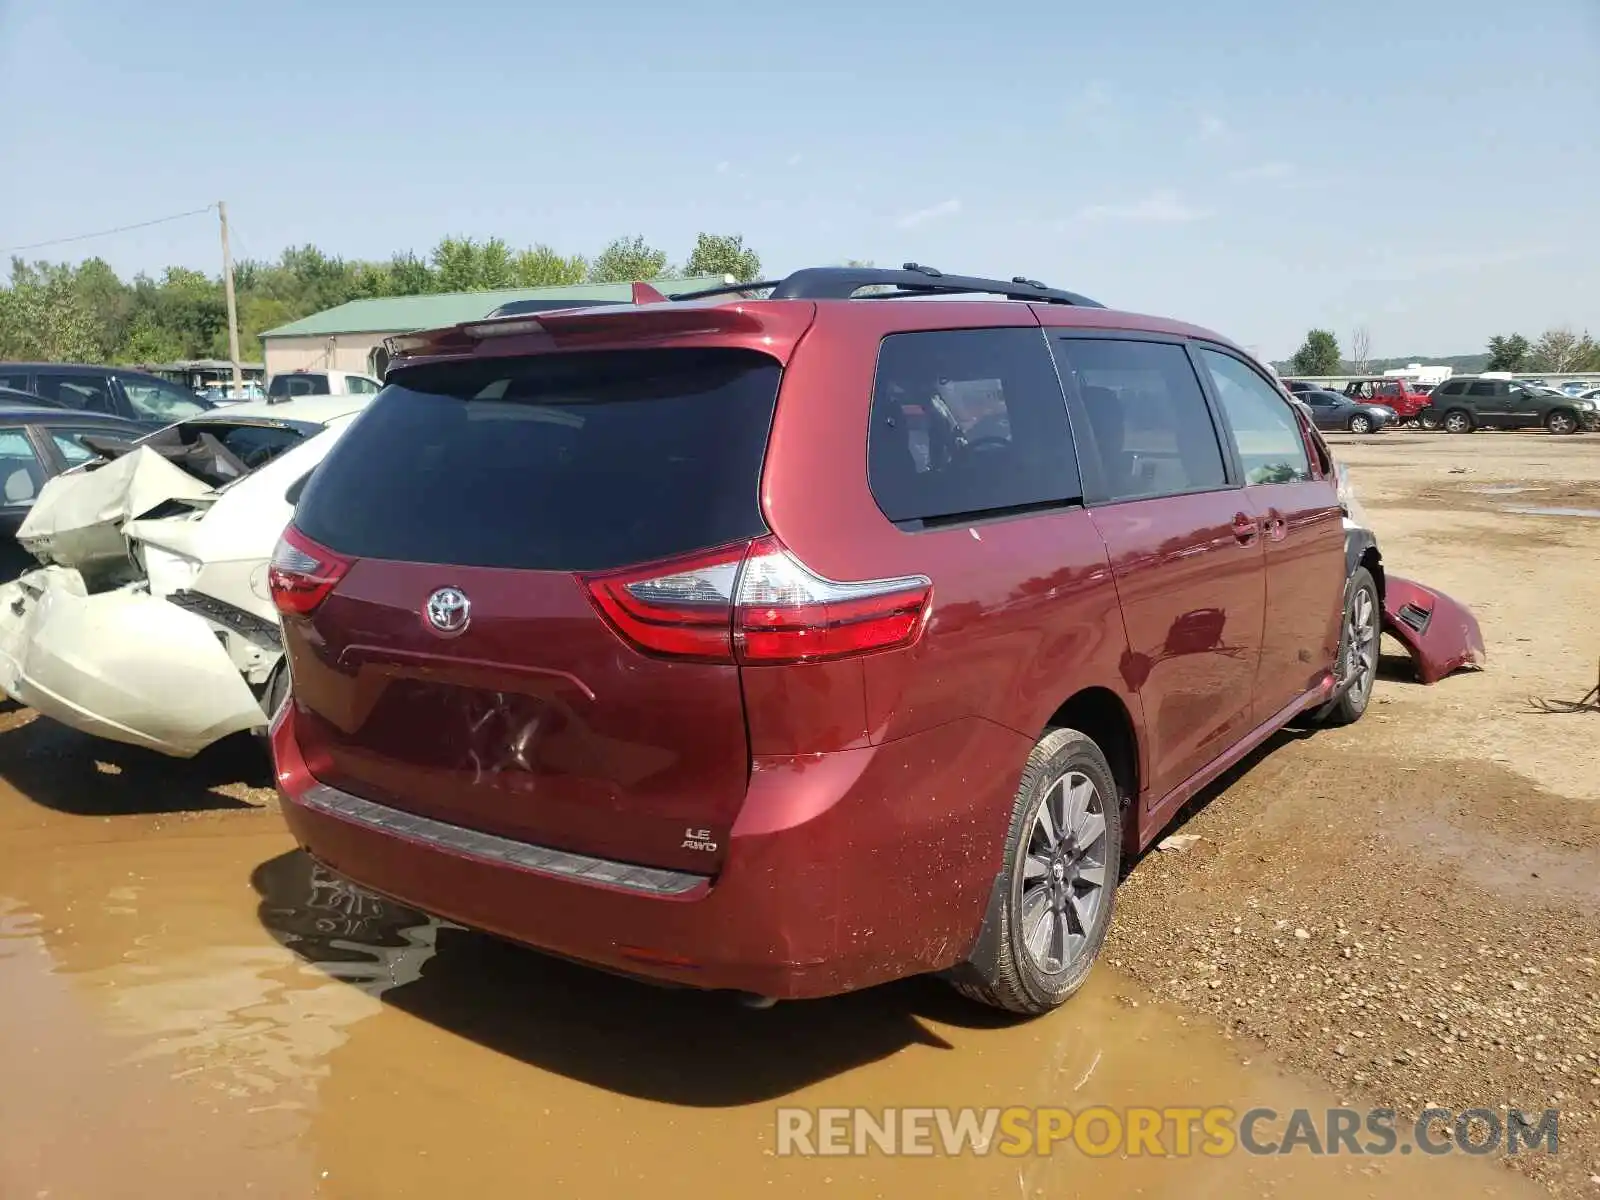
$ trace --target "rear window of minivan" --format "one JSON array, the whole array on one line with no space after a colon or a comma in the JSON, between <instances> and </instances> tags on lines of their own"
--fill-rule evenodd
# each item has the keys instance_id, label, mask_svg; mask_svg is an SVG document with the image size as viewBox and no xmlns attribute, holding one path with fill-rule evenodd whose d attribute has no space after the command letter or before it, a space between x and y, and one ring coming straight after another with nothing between
<instances>
[{"instance_id":1,"label":"rear window of minivan","mask_svg":"<svg viewBox=\"0 0 1600 1200\"><path fill-rule=\"evenodd\" d=\"M583 572L640 564L765 534L758 485L781 375L777 361L757 352L717 348L575 353L464 361L391 370L387 387L335 447L301 494L294 524L307 536L346 556L456 565Z\"/></svg>"}]
</instances>

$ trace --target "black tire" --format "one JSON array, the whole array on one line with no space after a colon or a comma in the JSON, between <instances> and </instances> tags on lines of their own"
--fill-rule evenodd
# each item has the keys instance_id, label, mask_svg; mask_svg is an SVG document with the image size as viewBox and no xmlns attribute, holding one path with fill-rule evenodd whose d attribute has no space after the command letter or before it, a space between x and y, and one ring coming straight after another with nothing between
<instances>
[{"instance_id":1,"label":"black tire","mask_svg":"<svg viewBox=\"0 0 1600 1200\"><path fill-rule=\"evenodd\" d=\"M1417 415L1416 423L1426 430L1436 430L1440 428L1440 421L1438 416L1431 407L1422 409Z\"/></svg>"},{"instance_id":2,"label":"black tire","mask_svg":"<svg viewBox=\"0 0 1600 1200\"><path fill-rule=\"evenodd\" d=\"M1553 434L1560 435L1574 434L1579 431L1581 424L1576 415L1569 410L1557 409L1550 412L1547 416L1545 424L1548 431Z\"/></svg>"},{"instance_id":3,"label":"black tire","mask_svg":"<svg viewBox=\"0 0 1600 1200\"><path fill-rule=\"evenodd\" d=\"M1374 577L1366 568L1358 566L1348 579L1345 591L1339 651L1335 666L1335 678L1340 693L1316 712L1315 723L1327 727L1338 727L1355 723L1362 717L1369 706L1378 666L1382 626L1382 607ZM1356 664L1351 657L1359 652L1364 657L1360 665L1365 669L1358 678L1351 680L1350 673ZM1362 635L1358 628L1362 619L1362 596L1365 600L1366 635Z\"/></svg>"},{"instance_id":4,"label":"black tire","mask_svg":"<svg viewBox=\"0 0 1600 1200\"><path fill-rule=\"evenodd\" d=\"M1441 425L1448 433L1472 433L1475 427L1475 423L1471 414L1463 410L1457 409L1446 413L1442 418Z\"/></svg>"},{"instance_id":5,"label":"black tire","mask_svg":"<svg viewBox=\"0 0 1600 1200\"><path fill-rule=\"evenodd\" d=\"M1015 797L1005 852L1005 865L997 882L987 924L973 959L951 975L951 983L970 999L1014 1013L1037 1016L1061 1005L1082 986L1101 950L1112 916L1120 865L1122 831L1120 794L1104 754L1091 739L1074 729L1050 729L1031 752ZM1040 810L1047 802L1071 805L1067 784L1082 790L1076 780L1093 785L1081 811L1103 819L1099 837L1085 833L1085 842L1075 852L1069 839L1058 838L1055 848L1047 846L1040 823ZM1036 933L1045 933L1043 954L1030 949L1025 917ZM1099 892L1086 925L1080 906L1093 891ZM1080 873L1100 876L1099 888L1091 888Z\"/></svg>"},{"instance_id":6,"label":"black tire","mask_svg":"<svg viewBox=\"0 0 1600 1200\"><path fill-rule=\"evenodd\" d=\"M1350 416L1348 423L1348 431L1354 434L1362 435L1375 432L1373 421L1363 413Z\"/></svg>"},{"instance_id":7,"label":"black tire","mask_svg":"<svg viewBox=\"0 0 1600 1200\"><path fill-rule=\"evenodd\" d=\"M261 699L267 722L256 734L257 740L264 746L269 746L268 726L287 697L290 682L287 661L280 661L271 674L263 691Z\"/></svg>"}]
</instances>

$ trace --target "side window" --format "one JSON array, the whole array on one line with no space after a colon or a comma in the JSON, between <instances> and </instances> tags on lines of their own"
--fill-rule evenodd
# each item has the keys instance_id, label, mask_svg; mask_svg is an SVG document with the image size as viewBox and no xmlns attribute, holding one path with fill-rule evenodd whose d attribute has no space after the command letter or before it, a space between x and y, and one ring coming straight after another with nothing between
<instances>
[{"instance_id":1,"label":"side window","mask_svg":"<svg viewBox=\"0 0 1600 1200\"><path fill-rule=\"evenodd\" d=\"M1094 464L1095 498L1110 501L1164 496L1227 487L1224 458L1205 397L1185 348L1178 344L1116 339L1056 338L1052 343L1061 373L1075 382L1074 413L1079 453L1085 464Z\"/></svg>"},{"instance_id":2,"label":"side window","mask_svg":"<svg viewBox=\"0 0 1600 1200\"><path fill-rule=\"evenodd\" d=\"M28 377L26 373L16 374L8 374L0 373L0 387L21 391L28 391Z\"/></svg>"},{"instance_id":3,"label":"side window","mask_svg":"<svg viewBox=\"0 0 1600 1200\"><path fill-rule=\"evenodd\" d=\"M106 438L127 437L123 432L91 428L73 429L57 427L49 431L58 452L68 468L87 462L99 457L98 453L87 447L82 440L85 436Z\"/></svg>"},{"instance_id":4,"label":"side window","mask_svg":"<svg viewBox=\"0 0 1600 1200\"><path fill-rule=\"evenodd\" d=\"M1258 374L1239 359L1204 347L1199 351L1212 379L1241 459L1247 485L1300 482L1312 478L1303 434L1293 412Z\"/></svg>"},{"instance_id":5,"label":"side window","mask_svg":"<svg viewBox=\"0 0 1600 1200\"><path fill-rule=\"evenodd\" d=\"M350 376L347 381L349 394L374 395L381 388L375 381L359 376Z\"/></svg>"},{"instance_id":6,"label":"side window","mask_svg":"<svg viewBox=\"0 0 1600 1200\"><path fill-rule=\"evenodd\" d=\"M32 503L45 481L45 472L30 441L21 428L0 431L0 504L7 506L27 505Z\"/></svg>"},{"instance_id":7,"label":"side window","mask_svg":"<svg viewBox=\"0 0 1600 1200\"><path fill-rule=\"evenodd\" d=\"M122 377L122 385L136 420L176 422L206 411L205 406L177 386L160 380Z\"/></svg>"},{"instance_id":8,"label":"side window","mask_svg":"<svg viewBox=\"0 0 1600 1200\"><path fill-rule=\"evenodd\" d=\"M1468 390L1469 395L1474 396L1493 397L1496 393L1496 383L1492 381L1476 381L1471 384Z\"/></svg>"},{"instance_id":9,"label":"side window","mask_svg":"<svg viewBox=\"0 0 1600 1200\"><path fill-rule=\"evenodd\" d=\"M1445 383L1437 388L1434 394L1440 396L1450 396L1464 393L1466 385L1463 381L1454 381Z\"/></svg>"},{"instance_id":10,"label":"side window","mask_svg":"<svg viewBox=\"0 0 1600 1200\"><path fill-rule=\"evenodd\" d=\"M105 375L41 373L37 377L37 391L40 395L56 400L66 407L82 411L112 414L116 411Z\"/></svg>"},{"instance_id":11,"label":"side window","mask_svg":"<svg viewBox=\"0 0 1600 1200\"><path fill-rule=\"evenodd\" d=\"M1081 493L1063 394L1042 333L1035 327L893 334L883 340L878 359L868 439L869 484L878 506L890 520L936 522L1080 502Z\"/></svg>"}]
</instances>

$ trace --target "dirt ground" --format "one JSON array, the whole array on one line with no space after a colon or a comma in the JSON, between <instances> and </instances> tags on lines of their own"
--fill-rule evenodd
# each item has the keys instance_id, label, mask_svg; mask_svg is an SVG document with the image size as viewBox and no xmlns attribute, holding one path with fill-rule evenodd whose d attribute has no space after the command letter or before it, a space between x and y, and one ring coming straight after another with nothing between
<instances>
[{"instance_id":1,"label":"dirt ground","mask_svg":"<svg viewBox=\"0 0 1600 1200\"><path fill-rule=\"evenodd\" d=\"M1392 645L1371 711L1354 728L1278 738L1194 805L1177 831L1200 838L1183 851L1147 853L1125 880L1106 961L1071 1006L1039 1022L1003 1021L924 979L834 1000L751 1012L716 996L656 991L522 951L344 888L294 850L252 747L232 744L185 764L82 738L22 711L0 712L0 1198L532 1196L661 1196L1244 1197L1600 1195L1600 714L1547 714L1533 700L1575 700L1597 682L1600 636L1589 619L1600 587L1600 519L1507 513L1509 505L1600 509L1600 437L1495 434L1455 437L1399 432L1338 443L1391 570L1440 587L1475 607L1487 636L1489 670L1420 687ZM1217 1105L1561 1108L1561 1155L1496 1160L1279 1158L784 1158L774 1152L776 1106Z\"/></svg>"}]
</instances>

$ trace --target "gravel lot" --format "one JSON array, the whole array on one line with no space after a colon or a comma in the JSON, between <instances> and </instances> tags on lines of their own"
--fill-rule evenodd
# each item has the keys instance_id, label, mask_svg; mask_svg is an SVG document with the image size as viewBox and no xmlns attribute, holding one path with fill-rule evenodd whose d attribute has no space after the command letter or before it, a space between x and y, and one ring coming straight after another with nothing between
<instances>
[{"instance_id":1,"label":"gravel lot","mask_svg":"<svg viewBox=\"0 0 1600 1200\"><path fill-rule=\"evenodd\" d=\"M1337 442L1391 571L1437 586L1473 606L1483 624L1490 666L1425 688L1413 683L1402 649L1389 643L1374 705L1358 726L1302 738L1287 733L1195 806L1180 832L1200 837L1185 851L1150 852L1125 882L1109 956L1166 1000L1200 1009L1286 1064L1321 1076L1355 1102L1388 1104L1413 1113L1427 1106L1561 1108L1562 1155L1515 1160L1560 1195L1600 1193L1600 713L1549 715L1534 700L1575 700L1596 683L1600 657L1600 519L1505 512L1507 505L1600 509L1600 438L1502 434L1455 437L1400 433Z\"/></svg>"}]
</instances>

